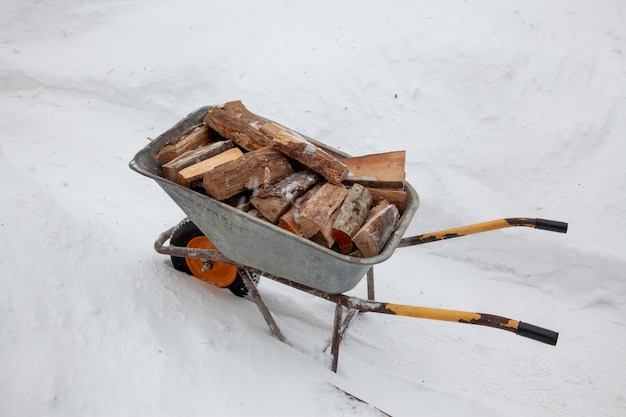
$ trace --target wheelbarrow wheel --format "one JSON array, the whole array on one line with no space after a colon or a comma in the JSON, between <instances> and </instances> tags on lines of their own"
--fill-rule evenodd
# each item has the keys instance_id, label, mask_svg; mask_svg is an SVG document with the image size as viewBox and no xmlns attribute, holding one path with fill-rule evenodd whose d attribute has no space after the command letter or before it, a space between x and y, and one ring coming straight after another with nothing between
<instances>
[{"instance_id":1,"label":"wheelbarrow wheel","mask_svg":"<svg viewBox=\"0 0 626 417\"><path fill-rule=\"evenodd\" d=\"M180 271L185 272L207 282L222 288L227 288L234 294L240 297L246 297L248 294L248 290L236 266L221 262L212 262L208 264L199 259L171 256L171 258L174 268ZM170 240L171 245L190 248L209 249L217 249L213 244L190 219L186 218L178 224L172 233ZM253 273L253 280L256 284L259 280L259 276Z\"/></svg>"}]
</instances>

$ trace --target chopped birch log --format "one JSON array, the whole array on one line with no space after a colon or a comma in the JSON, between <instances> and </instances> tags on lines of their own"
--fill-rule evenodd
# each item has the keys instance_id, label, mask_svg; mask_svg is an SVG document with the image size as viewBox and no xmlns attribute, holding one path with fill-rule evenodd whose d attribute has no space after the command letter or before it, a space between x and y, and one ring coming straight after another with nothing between
<instances>
[{"instance_id":1,"label":"chopped birch log","mask_svg":"<svg viewBox=\"0 0 626 417\"><path fill-rule=\"evenodd\" d=\"M165 177L171 181L176 182L178 181L178 172L188 167L233 148L234 146L232 141L228 140L229 141L220 141L199 148L194 150L190 150L175 158L162 166Z\"/></svg>"},{"instance_id":2,"label":"chopped birch log","mask_svg":"<svg viewBox=\"0 0 626 417\"><path fill-rule=\"evenodd\" d=\"M398 209L400 213L404 213L406 206L406 191L402 190L394 190L379 188L372 188L368 187L368 190L372 196L373 203L377 203L383 200L386 200L391 203L395 205Z\"/></svg>"},{"instance_id":3,"label":"chopped birch log","mask_svg":"<svg viewBox=\"0 0 626 417\"><path fill-rule=\"evenodd\" d=\"M364 257L370 257L379 254L396 227L399 217L399 212L395 205L391 204L385 200L383 200L371 210L367 221L355 235L352 240Z\"/></svg>"},{"instance_id":4,"label":"chopped birch log","mask_svg":"<svg viewBox=\"0 0 626 417\"><path fill-rule=\"evenodd\" d=\"M325 183L304 205L299 213L299 218L303 237L308 239L317 233L328 221L333 213L342 203L348 191L343 185L337 184Z\"/></svg>"},{"instance_id":5,"label":"chopped birch log","mask_svg":"<svg viewBox=\"0 0 626 417\"><path fill-rule=\"evenodd\" d=\"M191 127L173 138L157 152L157 160L161 166L186 152L208 144L211 142L213 134L206 124L202 123Z\"/></svg>"},{"instance_id":6,"label":"chopped birch log","mask_svg":"<svg viewBox=\"0 0 626 417\"><path fill-rule=\"evenodd\" d=\"M369 187L385 188L404 189L406 151L395 151L393 152L381 153L349 158L341 160L347 167L349 171L343 182L347 184L359 183Z\"/></svg>"},{"instance_id":7,"label":"chopped birch log","mask_svg":"<svg viewBox=\"0 0 626 417\"><path fill-rule=\"evenodd\" d=\"M293 170L288 160L280 153L268 146L263 148L245 153L236 160L225 163L204 174L202 186L209 196L221 201L247 189L254 189L264 184L275 182L291 174Z\"/></svg>"},{"instance_id":8,"label":"chopped birch log","mask_svg":"<svg viewBox=\"0 0 626 417\"><path fill-rule=\"evenodd\" d=\"M270 138L272 143L277 150L294 159L321 175L329 182L333 184L339 184L348 173L347 167L338 159L307 140L296 132L275 123L270 122L262 125L260 130Z\"/></svg>"},{"instance_id":9,"label":"chopped birch log","mask_svg":"<svg viewBox=\"0 0 626 417\"><path fill-rule=\"evenodd\" d=\"M204 118L204 122L223 137L229 139L242 148L248 151L256 150L271 144L271 140L261 133L259 129L265 121L261 118L247 110L241 101L232 101L220 106L215 107L209 110Z\"/></svg>"},{"instance_id":10,"label":"chopped birch log","mask_svg":"<svg viewBox=\"0 0 626 417\"><path fill-rule=\"evenodd\" d=\"M287 210L292 201L303 194L320 180L320 176L312 171L300 171L292 174L277 182L266 187L260 187L250 201L264 217L273 223L277 223L280 216L284 214Z\"/></svg>"},{"instance_id":11,"label":"chopped birch log","mask_svg":"<svg viewBox=\"0 0 626 417\"><path fill-rule=\"evenodd\" d=\"M352 186L348 192L344 201L332 226L332 236L337 243L342 254L348 254L353 251L353 246L352 238L365 222L370 208L372 204L372 197L368 189L357 183Z\"/></svg>"},{"instance_id":12,"label":"chopped birch log","mask_svg":"<svg viewBox=\"0 0 626 417\"><path fill-rule=\"evenodd\" d=\"M178 183L191 188L199 186L202 182L204 174L214 169L219 166L231 161L233 161L243 156L243 152L238 148L231 148L219 154L183 169L178 174Z\"/></svg>"},{"instance_id":13,"label":"chopped birch log","mask_svg":"<svg viewBox=\"0 0 626 417\"><path fill-rule=\"evenodd\" d=\"M302 236L299 213L304 204L321 188L322 184L318 182L310 189L306 193L295 200L285 214L282 215L279 220L278 226L282 228L298 235L298 236Z\"/></svg>"}]
</instances>

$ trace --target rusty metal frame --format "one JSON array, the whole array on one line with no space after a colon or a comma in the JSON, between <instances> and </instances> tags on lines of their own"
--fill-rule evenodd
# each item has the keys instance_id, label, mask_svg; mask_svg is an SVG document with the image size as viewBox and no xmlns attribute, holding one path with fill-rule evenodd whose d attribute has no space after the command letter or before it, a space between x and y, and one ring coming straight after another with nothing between
<instances>
[{"instance_id":1,"label":"rusty metal frame","mask_svg":"<svg viewBox=\"0 0 626 417\"><path fill-rule=\"evenodd\" d=\"M217 250L190 248L164 244L170 238L175 226L161 234L154 244L157 253L178 257L200 259L206 262L223 262L237 267L248 290L273 335L280 341L288 343L259 293L253 280L251 274L257 274L334 303L335 307L331 344L332 372L337 371L340 344L346 331L359 312L372 312L479 325L491 327L512 332L547 344L556 345L558 338L557 332L504 317L489 314L394 304L375 301L374 275L373 266L367 271L367 299L341 294L329 293L231 260ZM439 232L402 239L398 247L407 247L460 236L508 227L523 226L565 233L567 229L567 223L550 221L541 219L511 218L462 227ZM344 309L348 310L344 319Z\"/></svg>"}]
</instances>

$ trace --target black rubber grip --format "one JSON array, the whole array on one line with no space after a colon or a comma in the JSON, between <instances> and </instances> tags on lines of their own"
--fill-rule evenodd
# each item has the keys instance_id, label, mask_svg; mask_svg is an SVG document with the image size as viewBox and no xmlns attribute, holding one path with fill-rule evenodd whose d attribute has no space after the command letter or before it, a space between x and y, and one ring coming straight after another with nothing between
<instances>
[{"instance_id":1,"label":"black rubber grip","mask_svg":"<svg viewBox=\"0 0 626 417\"><path fill-rule=\"evenodd\" d=\"M530 324L519 322L518 328L516 334L525 337L544 343L556 346L559 334L556 332Z\"/></svg>"},{"instance_id":2,"label":"black rubber grip","mask_svg":"<svg viewBox=\"0 0 626 417\"><path fill-rule=\"evenodd\" d=\"M545 230L561 233L566 233L568 229L568 223L557 221L542 219L535 219L535 228Z\"/></svg>"}]
</instances>

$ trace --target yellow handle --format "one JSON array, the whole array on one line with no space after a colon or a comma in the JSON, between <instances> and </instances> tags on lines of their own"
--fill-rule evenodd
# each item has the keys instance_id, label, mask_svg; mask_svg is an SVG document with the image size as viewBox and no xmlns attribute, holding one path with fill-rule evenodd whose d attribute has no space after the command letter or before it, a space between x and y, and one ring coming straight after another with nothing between
<instances>
[{"instance_id":1,"label":"yellow handle","mask_svg":"<svg viewBox=\"0 0 626 417\"><path fill-rule=\"evenodd\" d=\"M397 315L404 316L436 320L482 325L498 328L505 330L516 332L519 325L519 321L513 320L498 316L473 312L432 308L395 304L386 304L385 308Z\"/></svg>"}]
</instances>

